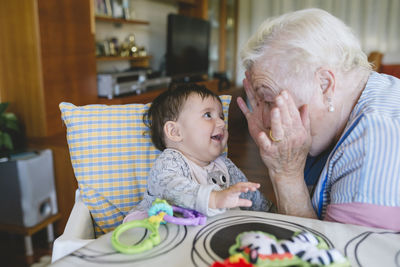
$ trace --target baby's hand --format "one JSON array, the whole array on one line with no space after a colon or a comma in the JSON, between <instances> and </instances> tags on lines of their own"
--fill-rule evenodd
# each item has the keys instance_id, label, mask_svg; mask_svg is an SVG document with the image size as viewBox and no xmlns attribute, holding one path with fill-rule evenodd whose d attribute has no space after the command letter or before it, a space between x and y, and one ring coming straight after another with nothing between
<instances>
[{"instance_id":1,"label":"baby's hand","mask_svg":"<svg viewBox=\"0 0 400 267\"><path fill-rule=\"evenodd\" d=\"M245 207L249 207L252 205L252 201L247 199L243 199L239 198L239 195L244 192L252 191L256 191L261 185L257 183L247 182L240 182L224 190L220 191L212 191L210 195L209 208L215 209L218 208L220 209L225 208Z\"/></svg>"}]
</instances>

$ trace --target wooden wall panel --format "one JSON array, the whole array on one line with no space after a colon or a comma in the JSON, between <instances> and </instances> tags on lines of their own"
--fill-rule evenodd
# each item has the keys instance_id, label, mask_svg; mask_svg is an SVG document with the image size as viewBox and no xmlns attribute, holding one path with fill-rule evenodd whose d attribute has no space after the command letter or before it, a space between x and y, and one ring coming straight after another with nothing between
<instances>
[{"instance_id":1,"label":"wooden wall panel","mask_svg":"<svg viewBox=\"0 0 400 267\"><path fill-rule=\"evenodd\" d=\"M219 66L218 71L223 72L227 71L226 70L226 59L225 61L226 55L226 39L227 39L225 26L226 24L227 19L226 0L219 0L220 4L219 11L220 9L219 18L219 42L218 46L219 56L218 54L219 60Z\"/></svg>"},{"instance_id":2,"label":"wooden wall panel","mask_svg":"<svg viewBox=\"0 0 400 267\"><path fill-rule=\"evenodd\" d=\"M30 139L30 146L37 148L49 147L53 150L59 213L62 215L55 228L57 235L62 233L74 203L74 195L77 185L73 171L66 139L66 130L61 119L61 114L58 106L61 101L71 102L78 105L82 105L95 103L97 99L96 66L94 42L94 34L91 29L91 0L38 0L38 11L40 34L41 59L43 72L43 84L46 130L45 137Z\"/></svg>"},{"instance_id":3,"label":"wooden wall panel","mask_svg":"<svg viewBox=\"0 0 400 267\"><path fill-rule=\"evenodd\" d=\"M46 111L47 131L47 136L49 136L63 132L58 105L61 101L73 102L74 104L81 105L95 103L97 99L96 70L94 39L94 35L91 29L91 0L85 0L51 1L53 0L39 0L38 4L42 61L44 76L44 86Z\"/></svg>"},{"instance_id":4,"label":"wooden wall panel","mask_svg":"<svg viewBox=\"0 0 400 267\"><path fill-rule=\"evenodd\" d=\"M0 62L1 68L0 79L1 101L6 101L11 102L10 111L15 112L17 116L25 127L26 131L29 136L43 136L45 133L44 100L42 88L43 83L42 78L41 62L38 44L39 39L36 1L28 0L12 1L0 0L0 39L2 44L0 51Z\"/></svg>"}]
</instances>

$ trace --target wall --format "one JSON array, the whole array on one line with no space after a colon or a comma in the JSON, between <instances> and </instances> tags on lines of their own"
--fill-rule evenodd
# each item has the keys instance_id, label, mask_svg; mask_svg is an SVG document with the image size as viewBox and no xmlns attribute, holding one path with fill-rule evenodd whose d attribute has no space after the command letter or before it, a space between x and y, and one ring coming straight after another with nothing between
<instances>
[{"instance_id":1,"label":"wall","mask_svg":"<svg viewBox=\"0 0 400 267\"><path fill-rule=\"evenodd\" d=\"M137 46L144 46L152 57L151 62L151 66L154 70L158 70L163 61L166 51L167 27L167 15L170 13L178 13L178 6L176 2L172 1L140 0L130 0L134 15L133 19L149 21L149 25L124 24L117 27L113 24L102 22L96 22L96 40L102 40L107 38L116 37L121 41L126 39L127 35L131 33L135 35ZM121 70L129 68L129 62L97 62L98 72Z\"/></svg>"},{"instance_id":2,"label":"wall","mask_svg":"<svg viewBox=\"0 0 400 267\"><path fill-rule=\"evenodd\" d=\"M238 3L239 7L238 8L239 12L238 16L237 29L237 43L238 41L237 50L237 54L236 59L237 57L236 70L236 86L242 86L242 82L245 76L244 75L245 70L241 62L240 57L240 53L241 49L244 45L249 37L252 29L251 26L251 17L250 19L251 13L250 6L248 1L243 1L239 0Z\"/></svg>"},{"instance_id":3,"label":"wall","mask_svg":"<svg viewBox=\"0 0 400 267\"><path fill-rule=\"evenodd\" d=\"M326 10L339 18L352 28L360 40L363 49L367 54L375 50L381 51L385 54L400 54L400 15L399 17L400 4L400 0L382 0L378 1L372 0L239 0L238 42L237 73L237 78L236 82L239 86L244 78L244 74L239 55L240 50L244 43L257 28L266 18L279 15L291 11L311 7L317 7Z\"/></svg>"}]
</instances>

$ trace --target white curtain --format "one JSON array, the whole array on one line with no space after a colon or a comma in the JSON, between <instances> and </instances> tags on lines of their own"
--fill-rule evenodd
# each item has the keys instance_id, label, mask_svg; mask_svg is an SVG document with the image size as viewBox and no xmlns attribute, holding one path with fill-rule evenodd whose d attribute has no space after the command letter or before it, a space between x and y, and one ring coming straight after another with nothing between
<instances>
[{"instance_id":1,"label":"white curtain","mask_svg":"<svg viewBox=\"0 0 400 267\"><path fill-rule=\"evenodd\" d=\"M400 0L239 0L238 39L238 56L241 47L244 43L257 28L266 18L279 15L287 12L306 8L315 7L323 9L329 12L339 18L352 28L361 43L363 50L368 54L372 51L377 50L384 53L384 61L400 63ZM244 76L239 55L238 57L237 84L240 85Z\"/></svg>"}]
</instances>

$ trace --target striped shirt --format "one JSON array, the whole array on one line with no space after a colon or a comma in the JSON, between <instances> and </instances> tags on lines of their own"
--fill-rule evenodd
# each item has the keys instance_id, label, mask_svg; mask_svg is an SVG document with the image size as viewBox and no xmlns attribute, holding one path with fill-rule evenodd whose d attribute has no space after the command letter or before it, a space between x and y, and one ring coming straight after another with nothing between
<instances>
[{"instance_id":1,"label":"striped shirt","mask_svg":"<svg viewBox=\"0 0 400 267\"><path fill-rule=\"evenodd\" d=\"M400 80L388 75L372 72L365 88L350 116L344 131L338 142L332 150L321 173L313 195L312 204L320 220L325 217L328 205L335 206L342 204L347 205L352 203L359 204L372 204L365 206L377 207L381 206L393 207L400 212ZM395 216L397 221L400 217L400 213Z\"/></svg>"}]
</instances>

